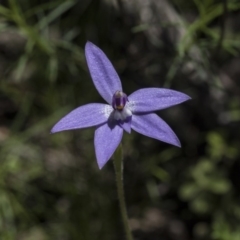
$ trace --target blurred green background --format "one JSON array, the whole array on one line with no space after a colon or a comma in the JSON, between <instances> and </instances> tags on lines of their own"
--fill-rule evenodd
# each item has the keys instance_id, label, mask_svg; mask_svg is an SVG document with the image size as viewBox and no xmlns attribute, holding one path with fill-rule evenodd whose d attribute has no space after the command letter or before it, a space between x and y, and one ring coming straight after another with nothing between
<instances>
[{"instance_id":1,"label":"blurred green background","mask_svg":"<svg viewBox=\"0 0 240 240\"><path fill-rule=\"evenodd\" d=\"M77 106L91 102L104 102L94 87L85 62L84 47L88 39L100 47L111 60L122 80L124 91L128 94L142 87L166 87L183 92L191 96L193 100L158 113L173 129L183 144L181 149L146 137L134 132L124 135L124 181L129 217L135 240L240 240L240 234L240 103L240 2L236 0L96 0L1 0L0 11L0 240L125 240L119 209L112 160L99 172L95 158L93 144L94 129L77 130L50 135L50 129L60 118Z\"/></svg>"}]
</instances>

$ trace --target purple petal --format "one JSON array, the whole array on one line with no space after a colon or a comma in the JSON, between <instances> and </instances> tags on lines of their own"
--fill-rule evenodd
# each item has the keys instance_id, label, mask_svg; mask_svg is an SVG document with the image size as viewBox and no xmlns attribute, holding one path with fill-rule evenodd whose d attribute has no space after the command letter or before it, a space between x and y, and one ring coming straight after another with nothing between
<instances>
[{"instance_id":1,"label":"purple petal","mask_svg":"<svg viewBox=\"0 0 240 240\"><path fill-rule=\"evenodd\" d=\"M172 130L160 117L153 113L148 114L138 115L133 115L132 118L132 126L131 124L132 129L142 134L147 136L176 146L181 147L180 141Z\"/></svg>"},{"instance_id":2,"label":"purple petal","mask_svg":"<svg viewBox=\"0 0 240 240\"><path fill-rule=\"evenodd\" d=\"M92 103L94 104L90 104L84 105L75 109L68 114L64 117L58 122L55 125L50 132L53 133L68 130L83 128L94 126L107 122L108 119L113 109L110 105L97 103Z\"/></svg>"},{"instance_id":3,"label":"purple petal","mask_svg":"<svg viewBox=\"0 0 240 240\"><path fill-rule=\"evenodd\" d=\"M130 134L131 132L131 125L132 117L128 117L124 122L120 122L119 124L126 132Z\"/></svg>"},{"instance_id":4,"label":"purple petal","mask_svg":"<svg viewBox=\"0 0 240 240\"><path fill-rule=\"evenodd\" d=\"M92 43L88 41L85 47L85 53L88 66L92 79L96 88L101 96L110 104L112 103L112 99L113 95L117 90L122 91L122 87L121 82L118 75L113 66L107 57L103 52L103 51L96 46Z\"/></svg>"},{"instance_id":5,"label":"purple petal","mask_svg":"<svg viewBox=\"0 0 240 240\"><path fill-rule=\"evenodd\" d=\"M95 134L94 141L96 156L98 165L100 169L101 169L112 156L117 147L120 143L122 138L123 133L123 129L117 125L116 125L112 128L110 128L108 124L104 124L96 129Z\"/></svg>"},{"instance_id":6,"label":"purple petal","mask_svg":"<svg viewBox=\"0 0 240 240\"><path fill-rule=\"evenodd\" d=\"M159 88L144 88L146 89L141 89L136 91L129 96L128 97L129 102L129 106L133 112L143 113L145 112L149 112L157 110L164 109L191 99L189 96L183 93L176 91L167 89Z\"/></svg>"}]
</instances>

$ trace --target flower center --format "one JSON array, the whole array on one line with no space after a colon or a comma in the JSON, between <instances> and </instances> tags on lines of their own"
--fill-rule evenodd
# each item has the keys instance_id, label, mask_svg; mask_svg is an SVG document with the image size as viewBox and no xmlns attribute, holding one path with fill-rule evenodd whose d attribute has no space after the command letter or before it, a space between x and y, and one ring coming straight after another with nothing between
<instances>
[{"instance_id":1,"label":"flower center","mask_svg":"<svg viewBox=\"0 0 240 240\"><path fill-rule=\"evenodd\" d=\"M120 91L116 91L113 96L112 101L112 106L115 110L113 115L115 120L119 120L123 122L128 118L132 116L132 113L130 109L126 106L125 106L128 100L127 96L124 92Z\"/></svg>"},{"instance_id":2,"label":"flower center","mask_svg":"<svg viewBox=\"0 0 240 240\"><path fill-rule=\"evenodd\" d=\"M123 110L124 107L127 101L128 101L127 96L126 94L121 91L116 91L113 96L112 101L112 105L115 110L119 110L119 111Z\"/></svg>"}]
</instances>

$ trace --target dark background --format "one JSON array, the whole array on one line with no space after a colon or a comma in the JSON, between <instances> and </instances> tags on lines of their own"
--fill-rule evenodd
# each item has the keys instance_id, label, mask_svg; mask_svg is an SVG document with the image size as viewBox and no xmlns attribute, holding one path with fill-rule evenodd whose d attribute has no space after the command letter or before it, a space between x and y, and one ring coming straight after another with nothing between
<instances>
[{"instance_id":1,"label":"dark background","mask_svg":"<svg viewBox=\"0 0 240 240\"><path fill-rule=\"evenodd\" d=\"M174 129L182 144L181 149L146 137L134 132L124 135L123 143L124 153L124 182L130 222L135 240L240 240L240 234L240 164L239 160L240 152L240 80L240 2L233 0L170 0L80 0L76 1L4 0L0 6L0 240L125 240L119 209L112 160L100 171L97 166L93 144L94 128L49 135L50 129L62 116L80 105L92 102L103 102L93 85L85 62L84 49L86 41L92 41L104 51L112 62L120 76L124 90L127 94L145 87L164 87L183 92L191 96L193 100L157 113Z\"/></svg>"}]
</instances>

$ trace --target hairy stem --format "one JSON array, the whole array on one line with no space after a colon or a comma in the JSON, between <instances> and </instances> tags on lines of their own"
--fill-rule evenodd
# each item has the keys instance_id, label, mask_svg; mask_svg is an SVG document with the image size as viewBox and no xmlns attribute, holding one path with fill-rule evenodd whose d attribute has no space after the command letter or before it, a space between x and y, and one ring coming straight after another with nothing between
<instances>
[{"instance_id":1,"label":"hairy stem","mask_svg":"<svg viewBox=\"0 0 240 240\"><path fill-rule=\"evenodd\" d=\"M130 229L129 224L125 201L123 183L123 160L122 147L120 144L114 155L114 166L115 170L116 178L117 189L120 207L121 215L122 215L122 219L124 226L126 234L126 239L129 240L133 240L132 234Z\"/></svg>"}]
</instances>

